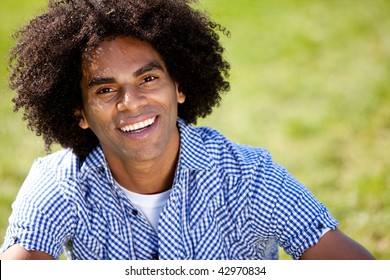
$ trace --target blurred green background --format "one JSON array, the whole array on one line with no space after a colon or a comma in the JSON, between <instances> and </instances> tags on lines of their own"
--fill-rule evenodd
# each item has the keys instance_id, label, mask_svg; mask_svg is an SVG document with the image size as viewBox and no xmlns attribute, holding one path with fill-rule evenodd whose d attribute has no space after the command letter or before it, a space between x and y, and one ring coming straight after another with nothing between
<instances>
[{"instance_id":1,"label":"blurred green background","mask_svg":"<svg viewBox=\"0 0 390 280\"><path fill-rule=\"evenodd\" d=\"M233 141L267 148L277 162L285 167L315 194L317 198L327 205L334 217L340 221L340 229L365 246L379 259L390 259L390 15L390 0L338 0L316 1L310 0L272 1L250 0L203 0L196 7L206 11L231 32L231 37L220 36L226 50L226 57L231 63L231 92L226 95L220 107L215 109L212 115L197 124L216 127ZM8 87L6 66L9 48L15 43L11 40L11 34L45 6L46 0L0 0L0 93L0 144L1 148L0 167L0 238L4 237L11 209L11 204L32 163L33 159L44 154L42 140L26 128L26 123L21 120L21 113L13 113L11 99L13 95ZM281 259L290 258L281 251Z\"/></svg>"}]
</instances>

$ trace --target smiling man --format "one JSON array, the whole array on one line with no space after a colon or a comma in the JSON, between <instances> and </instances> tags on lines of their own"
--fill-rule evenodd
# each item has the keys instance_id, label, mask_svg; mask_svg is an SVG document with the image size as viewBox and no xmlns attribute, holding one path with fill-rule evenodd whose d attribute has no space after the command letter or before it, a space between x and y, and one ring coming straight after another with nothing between
<instances>
[{"instance_id":1,"label":"smiling man","mask_svg":"<svg viewBox=\"0 0 390 280\"><path fill-rule=\"evenodd\" d=\"M177 106L185 101L185 95L180 91L177 83L172 80L163 61L157 52L150 44L136 40L130 37L120 37L105 39L97 49L83 58L83 73L81 83L83 102L83 108L77 113L81 116L80 127L84 129L91 129L98 139L113 176L121 186L136 193L147 194L159 193L170 189L172 184L179 150L179 132L177 126Z\"/></svg>"},{"instance_id":2,"label":"smiling man","mask_svg":"<svg viewBox=\"0 0 390 280\"><path fill-rule=\"evenodd\" d=\"M99 0L70 0L66 1L51 1L47 12L33 20L18 33L19 41L11 53L11 86L17 94L13 101L17 109L24 109L30 127L43 136L48 151L52 143L59 143L65 149L36 160L15 201L6 237L1 249L1 259L57 259L64 251L70 259L276 259L279 245L295 259L372 259L372 255L364 248L337 229L337 223L325 206L283 168L274 162L266 150L233 143L211 128L190 126L199 118L208 115L219 102L223 93L229 90L228 76L229 64L224 60L216 31L224 29L190 6L189 1L167 0Z\"/></svg>"}]
</instances>

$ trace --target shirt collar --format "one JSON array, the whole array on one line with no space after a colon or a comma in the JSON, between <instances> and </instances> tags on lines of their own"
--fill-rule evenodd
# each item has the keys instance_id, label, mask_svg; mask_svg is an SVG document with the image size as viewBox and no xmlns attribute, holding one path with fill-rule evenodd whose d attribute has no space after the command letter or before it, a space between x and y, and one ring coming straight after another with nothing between
<instances>
[{"instance_id":1,"label":"shirt collar","mask_svg":"<svg viewBox=\"0 0 390 280\"><path fill-rule=\"evenodd\" d=\"M81 166L82 171L87 171L91 169L93 169L97 167L103 167L107 166L106 160L102 149L100 145L97 145L88 155L83 163L82 168Z\"/></svg>"},{"instance_id":2,"label":"shirt collar","mask_svg":"<svg viewBox=\"0 0 390 280\"><path fill-rule=\"evenodd\" d=\"M192 170L210 170L212 166L212 160L208 152L205 147L206 147L199 131L195 128L185 123L186 122L178 117L178 126L180 134L180 151L178 167L184 168Z\"/></svg>"},{"instance_id":3,"label":"shirt collar","mask_svg":"<svg viewBox=\"0 0 390 280\"><path fill-rule=\"evenodd\" d=\"M88 173L91 172L105 173L110 182L113 183L115 182L110 171L107 163L102 149L100 145L97 145L89 154L86 158L82 165L80 170L81 172L81 176L87 176Z\"/></svg>"}]
</instances>

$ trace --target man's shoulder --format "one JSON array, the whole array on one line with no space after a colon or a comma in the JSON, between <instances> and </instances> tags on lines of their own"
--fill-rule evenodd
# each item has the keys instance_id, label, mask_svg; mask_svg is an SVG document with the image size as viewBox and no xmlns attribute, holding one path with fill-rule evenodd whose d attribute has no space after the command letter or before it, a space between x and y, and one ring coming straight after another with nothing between
<instances>
[{"instance_id":1,"label":"man's shoulder","mask_svg":"<svg viewBox=\"0 0 390 280\"><path fill-rule=\"evenodd\" d=\"M44 177L51 178L55 179L57 182L77 177L80 171L80 167L82 163L78 156L77 156L69 149L63 149L47 155L42 157L37 158L34 162L32 167L30 173L34 172L36 175L40 174L39 177L44 178Z\"/></svg>"},{"instance_id":2,"label":"man's shoulder","mask_svg":"<svg viewBox=\"0 0 390 280\"><path fill-rule=\"evenodd\" d=\"M34 163L35 164L47 169L54 169L52 170L58 169L71 168L79 163L79 158L69 149L64 149L60 150L42 157L37 158Z\"/></svg>"},{"instance_id":3,"label":"man's shoulder","mask_svg":"<svg viewBox=\"0 0 390 280\"><path fill-rule=\"evenodd\" d=\"M42 205L51 205L50 202L46 198L54 197L62 201L64 192L64 187L71 185L70 181L77 176L77 169L76 167L78 159L70 150L61 150L51 154L37 158L34 162L30 170L19 191L18 196L19 200L22 199L35 200L42 202Z\"/></svg>"},{"instance_id":4,"label":"man's shoulder","mask_svg":"<svg viewBox=\"0 0 390 280\"><path fill-rule=\"evenodd\" d=\"M200 136L209 155L212 159L214 163L222 167L242 172L247 172L253 169L260 164L267 160L270 156L268 151L261 147L256 147L244 144L237 143L229 139L224 135L215 129L207 127L196 128Z\"/></svg>"}]
</instances>

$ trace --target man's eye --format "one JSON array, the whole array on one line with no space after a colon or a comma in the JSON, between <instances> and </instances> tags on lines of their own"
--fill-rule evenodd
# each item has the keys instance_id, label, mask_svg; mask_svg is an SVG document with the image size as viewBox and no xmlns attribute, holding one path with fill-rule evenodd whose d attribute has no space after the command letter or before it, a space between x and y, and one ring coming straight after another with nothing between
<instances>
[{"instance_id":1,"label":"man's eye","mask_svg":"<svg viewBox=\"0 0 390 280\"><path fill-rule=\"evenodd\" d=\"M98 90L97 93L98 94L104 94L109 93L115 91L111 88L102 88Z\"/></svg>"},{"instance_id":2,"label":"man's eye","mask_svg":"<svg viewBox=\"0 0 390 280\"><path fill-rule=\"evenodd\" d=\"M141 81L144 83L150 82L156 79L158 79L154 76L147 76Z\"/></svg>"}]
</instances>

